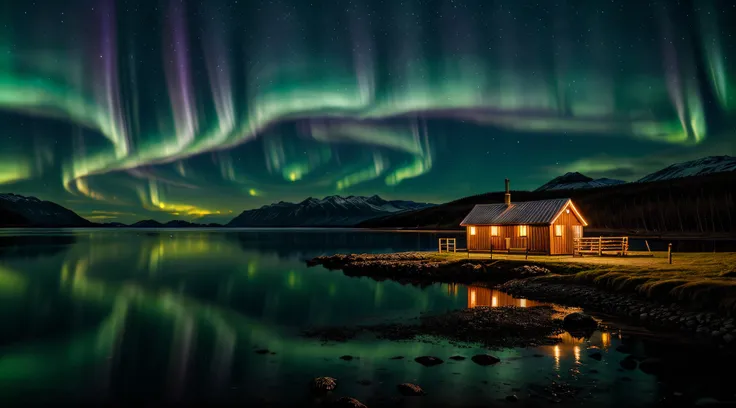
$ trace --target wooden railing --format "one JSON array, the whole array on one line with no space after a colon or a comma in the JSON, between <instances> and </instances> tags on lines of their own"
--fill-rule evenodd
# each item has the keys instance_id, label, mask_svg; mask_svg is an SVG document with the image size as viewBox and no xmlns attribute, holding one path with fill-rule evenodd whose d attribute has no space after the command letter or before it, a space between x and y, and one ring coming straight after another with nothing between
<instances>
[{"instance_id":1,"label":"wooden railing","mask_svg":"<svg viewBox=\"0 0 736 408\"><path fill-rule=\"evenodd\" d=\"M439 253L446 252L455 252L457 251L456 242L456 238L439 238L439 240L438 247L439 247L438 251Z\"/></svg>"},{"instance_id":2,"label":"wooden railing","mask_svg":"<svg viewBox=\"0 0 736 408\"><path fill-rule=\"evenodd\" d=\"M614 253L621 256L626 256L629 248L628 237L586 237L584 238L574 238L574 255L578 255L591 254L601 256L605 254L609 254Z\"/></svg>"}]
</instances>

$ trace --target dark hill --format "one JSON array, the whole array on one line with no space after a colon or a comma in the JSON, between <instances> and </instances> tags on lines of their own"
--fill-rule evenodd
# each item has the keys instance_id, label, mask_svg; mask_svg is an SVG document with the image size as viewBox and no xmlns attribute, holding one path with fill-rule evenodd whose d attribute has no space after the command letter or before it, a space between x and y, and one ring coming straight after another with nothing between
<instances>
[{"instance_id":1,"label":"dark hill","mask_svg":"<svg viewBox=\"0 0 736 408\"><path fill-rule=\"evenodd\" d=\"M568 197L572 198L587 220L591 228L602 229L621 229L633 231L707 233L736 233L736 206L735 202L736 182L736 171L645 183L630 183L593 189L559 190L537 192L511 191L512 202ZM475 204L503 202L503 192L493 192L464 198L448 203L424 209L372 219L357 225L366 228L439 229L460 229L459 224Z\"/></svg>"}]
</instances>

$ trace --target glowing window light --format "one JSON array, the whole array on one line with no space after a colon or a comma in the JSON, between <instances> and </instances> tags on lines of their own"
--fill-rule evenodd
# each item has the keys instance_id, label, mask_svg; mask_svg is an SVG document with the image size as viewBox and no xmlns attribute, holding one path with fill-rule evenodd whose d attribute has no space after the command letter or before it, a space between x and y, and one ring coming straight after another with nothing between
<instances>
[{"instance_id":1,"label":"glowing window light","mask_svg":"<svg viewBox=\"0 0 736 408\"><path fill-rule=\"evenodd\" d=\"M560 237L564 236L563 235L563 231L564 227L563 225L555 225L555 236Z\"/></svg>"},{"instance_id":2,"label":"glowing window light","mask_svg":"<svg viewBox=\"0 0 736 408\"><path fill-rule=\"evenodd\" d=\"M498 236L498 226L491 226L491 236Z\"/></svg>"},{"instance_id":3,"label":"glowing window light","mask_svg":"<svg viewBox=\"0 0 736 408\"><path fill-rule=\"evenodd\" d=\"M470 229L470 235L472 236L476 235L476 228L475 226L471 226Z\"/></svg>"},{"instance_id":4,"label":"glowing window light","mask_svg":"<svg viewBox=\"0 0 736 408\"><path fill-rule=\"evenodd\" d=\"M520 225L519 228L519 236L522 237L527 237L527 226L525 225Z\"/></svg>"}]
</instances>

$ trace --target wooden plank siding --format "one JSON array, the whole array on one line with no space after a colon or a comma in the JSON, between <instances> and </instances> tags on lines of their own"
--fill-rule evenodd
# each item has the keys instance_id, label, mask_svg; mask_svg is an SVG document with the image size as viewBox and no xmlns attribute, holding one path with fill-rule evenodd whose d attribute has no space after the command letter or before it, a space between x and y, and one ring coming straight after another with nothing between
<instances>
[{"instance_id":1,"label":"wooden plank siding","mask_svg":"<svg viewBox=\"0 0 736 408\"><path fill-rule=\"evenodd\" d=\"M519 237L519 225L503 226L498 226L498 236L491 236L491 226L485 225L477 225L466 227L467 247L469 251L478 251L489 252L492 244L494 251L500 251L507 250L506 238L510 238L510 248L529 248L531 252L548 253L550 249L549 226L545 225L531 225L527 226L527 237ZM470 231L473 226L476 230L476 235L471 235Z\"/></svg>"},{"instance_id":2,"label":"wooden plank siding","mask_svg":"<svg viewBox=\"0 0 736 408\"><path fill-rule=\"evenodd\" d=\"M573 226L575 225L582 226L582 224L574 214L572 210L568 213L566 208L554 222L549 228L551 255L569 255L573 254L574 248L574 241ZM558 237L555 233L556 225L560 225L563 226L562 236Z\"/></svg>"}]
</instances>

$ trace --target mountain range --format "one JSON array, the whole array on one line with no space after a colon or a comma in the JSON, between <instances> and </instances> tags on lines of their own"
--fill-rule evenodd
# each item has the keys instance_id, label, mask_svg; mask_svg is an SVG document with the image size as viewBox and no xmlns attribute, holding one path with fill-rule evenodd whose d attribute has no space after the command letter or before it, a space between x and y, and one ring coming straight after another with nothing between
<instances>
[{"instance_id":1,"label":"mountain range","mask_svg":"<svg viewBox=\"0 0 736 408\"><path fill-rule=\"evenodd\" d=\"M299 203L279 202L256 209L244 211L227 224L228 227L295 227L318 226L322 227L351 226L363 221L380 216L424 208L432 206L431 204L399 200L387 201L376 195L371 197L353 196L344 197L336 195L319 199L310 197Z\"/></svg>"},{"instance_id":2,"label":"mountain range","mask_svg":"<svg viewBox=\"0 0 736 408\"><path fill-rule=\"evenodd\" d=\"M28 197L11 193L9 194L0 194L0 226L19 227L81 227L94 226L94 224L78 215L74 212L55 203L41 200L35 197Z\"/></svg>"},{"instance_id":3,"label":"mountain range","mask_svg":"<svg viewBox=\"0 0 736 408\"><path fill-rule=\"evenodd\" d=\"M736 214L731 214L734 205L732 191L736 181L736 156L712 156L672 165L630 183L606 178L593 179L577 172L571 172L555 178L532 192L513 192L513 200L522 201L560 197L572 197L590 215L594 225L622 227L637 225L647 229L647 218L631 220L631 225L626 224L627 215L610 203L617 203L630 212L637 206L649 206L638 210L642 214L664 208L677 213L678 229L683 231L691 227L698 230L717 229L713 207L725 212L720 223L736 223ZM226 227L333 227L348 226L394 228L456 228L464 215L477 203L503 202L502 192L467 197L446 204L436 205L399 200L385 200L378 196L331 196L320 199L310 197L298 203L280 202L243 212L228 223ZM201 224L178 220L163 223L153 220L145 220L129 225L114 222L102 224L93 223L55 203L15 194L0 194L0 227L89 227L176 228L221 227L221 224ZM658 220L648 220L649 224L655 223L667 229L667 218L674 215L657 214ZM599 213L601 208L607 208L608 214ZM707 202L712 208L700 208Z\"/></svg>"}]
</instances>

